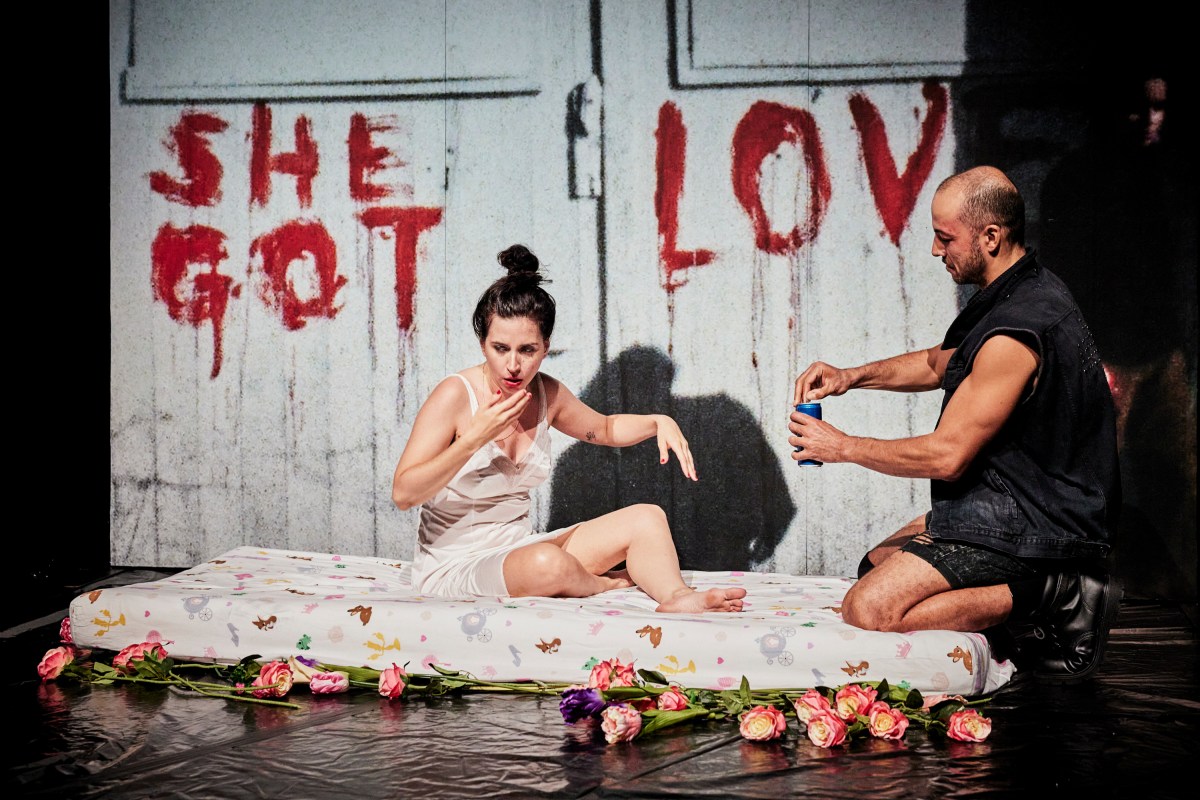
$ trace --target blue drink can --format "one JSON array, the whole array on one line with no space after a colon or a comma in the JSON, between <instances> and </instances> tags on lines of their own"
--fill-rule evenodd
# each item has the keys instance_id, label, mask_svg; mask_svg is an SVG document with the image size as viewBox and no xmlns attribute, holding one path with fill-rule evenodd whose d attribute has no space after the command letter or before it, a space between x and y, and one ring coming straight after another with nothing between
<instances>
[{"instance_id":1,"label":"blue drink can","mask_svg":"<svg viewBox=\"0 0 1200 800\"><path fill-rule=\"evenodd\" d=\"M802 403L795 406L795 410L800 413L813 417L817 419L822 419L821 403ZM802 459L796 463L801 466L821 466L822 462L809 459ZM796 452L800 452L803 448L796 448Z\"/></svg>"}]
</instances>

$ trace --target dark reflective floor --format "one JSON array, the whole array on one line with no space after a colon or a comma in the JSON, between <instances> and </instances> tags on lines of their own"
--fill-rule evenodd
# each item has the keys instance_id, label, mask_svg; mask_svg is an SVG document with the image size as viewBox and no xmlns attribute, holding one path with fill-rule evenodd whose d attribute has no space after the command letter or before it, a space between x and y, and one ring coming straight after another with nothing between
<instances>
[{"instance_id":1,"label":"dark reflective floor","mask_svg":"<svg viewBox=\"0 0 1200 800\"><path fill-rule=\"evenodd\" d=\"M974 744L937 740L911 728L904 742L860 741L848 747L821 751L793 732L781 743L747 743L729 724L668 729L631 744L607 745L597 729L563 725L555 698L469 695L461 698L389 702L369 692L322 697L293 691L299 711L190 698L164 689L81 687L72 683L40 684L34 670L44 651L57 644L58 623L67 607L45 598L28 604L30 621L9 627L0 637L7 718L3 797L174 798L600 798L930 798L937 797L1170 798L1194 796L1185 782L1200 762L1200 652L1190 610L1148 601L1127 600L1113 632L1105 665L1095 679L1077 686L1047 685L1019 676L984 709L995 727L987 742ZM162 577L133 570L96 586Z\"/></svg>"}]
</instances>

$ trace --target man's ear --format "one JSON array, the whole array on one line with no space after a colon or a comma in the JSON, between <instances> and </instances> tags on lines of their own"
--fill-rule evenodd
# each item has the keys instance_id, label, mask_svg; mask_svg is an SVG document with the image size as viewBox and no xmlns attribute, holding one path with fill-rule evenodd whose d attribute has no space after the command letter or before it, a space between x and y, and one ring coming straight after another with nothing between
<instances>
[{"instance_id":1,"label":"man's ear","mask_svg":"<svg viewBox=\"0 0 1200 800\"><path fill-rule=\"evenodd\" d=\"M1000 226L993 223L984 227L980 234L981 247L984 251L993 256L998 253L1002 240L1002 230Z\"/></svg>"}]
</instances>

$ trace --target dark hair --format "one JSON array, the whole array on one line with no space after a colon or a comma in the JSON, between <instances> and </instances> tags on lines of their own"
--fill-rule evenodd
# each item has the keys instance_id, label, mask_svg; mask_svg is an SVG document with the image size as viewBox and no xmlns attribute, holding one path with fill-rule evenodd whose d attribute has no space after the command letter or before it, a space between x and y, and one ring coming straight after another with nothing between
<instances>
[{"instance_id":1,"label":"dark hair","mask_svg":"<svg viewBox=\"0 0 1200 800\"><path fill-rule=\"evenodd\" d=\"M509 273L489 286L480 297L473 315L473 328L480 341L486 339L492 317L510 318L527 317L536 321L544 341L551 338L555 321L555 300L541 285L545 280L539 272L539 260L528 248L520 244L514 244L497 254L497 260Z\"/></svg>"}]
</instances>

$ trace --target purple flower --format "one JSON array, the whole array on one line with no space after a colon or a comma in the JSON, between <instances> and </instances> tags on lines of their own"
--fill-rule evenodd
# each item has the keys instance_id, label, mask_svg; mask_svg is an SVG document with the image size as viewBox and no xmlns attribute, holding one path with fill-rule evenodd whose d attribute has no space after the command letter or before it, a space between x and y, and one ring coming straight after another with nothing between
<instances>
[{"instance_id":1,"label":"purple flower","mask_svg":"<svg viewBox=\"0 0 1200 800\"><path fill-rule=\"evenodd\" d=\"M578 722L583 719L599 714L607 705L600 692L596 689L581 686L579 687L569 687L563 691L560 703L560 711L566 723L571 724Z\"/></svg>"}]
</instances>

